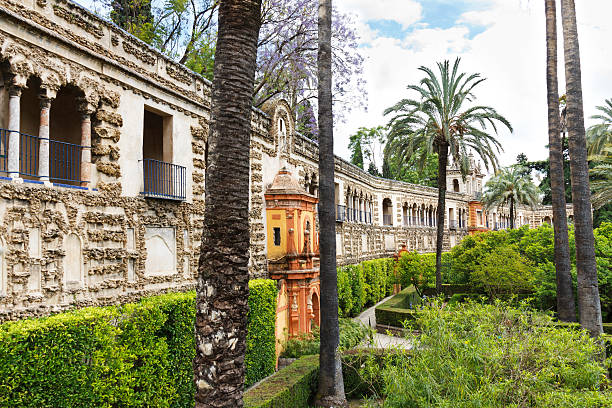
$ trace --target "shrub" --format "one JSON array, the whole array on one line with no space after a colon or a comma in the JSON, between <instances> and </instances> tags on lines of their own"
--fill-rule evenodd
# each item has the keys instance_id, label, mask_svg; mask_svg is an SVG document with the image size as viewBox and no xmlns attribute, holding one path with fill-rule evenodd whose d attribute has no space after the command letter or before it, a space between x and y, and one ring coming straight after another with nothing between
<instances>
[{"instance_id":1,"label":"shrub","mask_svg":"<svg viewBox=\"0 0 612 408\"><path fill-rule=\"evenodd\" d=\"M121 406L192 407L194 393L192 364L195 353L194 327L195 315L195 293L168 294L147 298L137 303L114 307L86 308L49 317L0 324L0 407L110 407ZM274 280L252 283L248 332L247 370L257 368L256 375L260 377L273 373L275 366L275 342L274 335L276 290ZM260 311L266 317L259 318Z\"/></svg>"},{"instance_id":2,"label":"shrub","mask_svg":"<svg viewBox=\"0 0 612 408\"><path fill-rule=\"evenodd\" d=\"M303 334L296 338L291 339L287 341L281 356L287 358L298 358L307 355L319 354L320 338L319 326L315 326L311 334ZM369 333L370 329L359 322L349 319L340 318L339 323L340 334L339 341L339 346L340 350L348 350L353 348L363 341Z\"/></svg>"},{"instance_id":3,"label":"shrub","mask_svg":"<svg viewBox=\"0 0 612 408\"><path fill-rule=\"evenodd\" d=\"M479 288L492 298L510 294L524 293L532 289L534 280L533 273L533 268L531 264L527 259L520 255L514 247L508 246L499 246L495 252L491 252L484 256L475 267L472 273L471 279L473 286Z\"/></svg>"},{"instance_id":4,"label":"shrub","mask_svg":"<svg viewBox=\"0 0 612 408\"><path fill-rule=\"evenodd\" d=\"M582 407L591 406L610 406L612 400L605 366L598 361L603 346L583 331L556 327L550 316L523 308L514 308L504 303L482 304L468 302L451 307L438 303L421 310L418 322L423 334L409 337L417 352L409 356L399 356L395 364L387 364L382 371L384 385L385 407L491 407L522 406L539 407L562 406Z\"/></svg>"},{"instance_id":5,"label":"shrub","mask_svg":"<svg viewBox=\"0 0 612 408\"><path fill-rule=\"evenodd\" d=\"M375 312L377 326L378 324L396 327L404 327L406 321L413 321L418 312L418 311L412 308L415 304L420 304L420 300L414 287L412 286L404 289L399 293L384 303L376 307Z\"/></svg>"},{"instance_id":6,"label":"shrub","mask_svg":"<svg viewBox=\"0 0 612 408\"><path fill-rule=\"evenodd\" d=\"M384 258L362 262L359 264L340 267L337 269L338 285L339 315L343 317L353 317L359 314L367 307L373 305L392 293L394 280L394 272L395 262L389 258Z\"/></svg>"},{"instance_id":7,"label":"shrub","mask_svg":"<svg viewBox=\"0 0 612 408\"><path fill-rule=\"evenodd\" d=\"M247 386L258 381L274 372L276 364L275 324L276 316L277 289L275 280L263 279L257 279L249 281L249 296L248 301L249 305L248 322L247 343L245 360L246 370L246 384Z\"/></svg>"},{"instance_id":8,"label":"shrub","mask_svg":"<svg viewBox=\"0 0 612 408\"><path fill-rule=\"evenodd\" d=\"M288 407L297 408L308 408L311 397L316 391L319 367L319 355L313 355L311 356L305 356L288 366L280 370L268 379L254 387L246 391L243 399L245 408L284 408Z\"/></svg>"},{"instance_id":9,"label":"shrub","mask_svg":"<svg viewBox=\"0 0 612 408\"><path fill-rule=\"evenodd\" d=\"M435 286L435 253L432 259L431 254L423 255L413 251L414 252L407 252L402 254L398 261L398 273L400 277L401 286L406 288L413 285L417 292L422 294L425 288Z\"/></svg>"}]
</instances>

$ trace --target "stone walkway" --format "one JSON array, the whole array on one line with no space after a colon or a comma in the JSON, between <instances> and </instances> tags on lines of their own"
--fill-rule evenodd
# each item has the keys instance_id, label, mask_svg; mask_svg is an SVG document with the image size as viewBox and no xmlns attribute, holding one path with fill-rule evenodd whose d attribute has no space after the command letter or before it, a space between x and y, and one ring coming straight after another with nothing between
<instances>
[{"instance_id":1,"label":"stone walkway","mask_svg":"<svg viewBox=\"0 0 612 408\"><path fill-rule=\"evenodd\" d=\"M386 334L375 333L374 335L373 342L370 342L369 339L360 345L360 347L369 348L398 348L409 349L412 347L409 341L402 337L386 335ZM376 330L376 326L375 307L391 298L393 296L389 296L372 307L369 308L353 319L375 330Z\"/></svg>"}]
</instances>

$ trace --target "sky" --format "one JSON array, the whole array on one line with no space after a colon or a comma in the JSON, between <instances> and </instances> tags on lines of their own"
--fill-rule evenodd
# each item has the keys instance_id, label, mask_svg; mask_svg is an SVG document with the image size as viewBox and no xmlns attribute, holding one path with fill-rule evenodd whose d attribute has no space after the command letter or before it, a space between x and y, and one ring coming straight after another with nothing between
<instances>
[{"instance_id":1,"label":"sky","mask_svg":"<svg viewBox=\"0 0 612 408\"><path fill-rule=\"evenodd\" d=\"M435 67L436 62L461 57L461 70L468 73L478 72L487 79L475 92L478 103L493 107L513 124L514 132L502 130L498 136L505 150L500 156L501 165L514 164L518 153L525 153L531 161L547 158L546 52L544 2L540 0L332 0L340 11L354 15L364 58L364 78L367 83L367 101L364 109L355 109L347 115L344 122L335 124L335 153L344 158L350 158L349 137L361 127L370 127L387 124L388 119L383 114L384 109L409 95L405 86L418 83L423 75L417 68L421 66ZM612 13L612 0L582 0L576 2L581 53L584 105L587 127L595 122L588 118L596 113L596 107L612 96L612 23L609 17ZM563 53L560 35L559 64L559 91L564 94ZM84 5L90 7L94 0L77 0Z\"/></svg>"},{"instance_id":2,"label":"sky","mask_svg":"<svg viewBox=\"0 0 612 408\"><path fill-rule=\"evenodd\" d=\"M382 113L387 107L410 95L406 89L407 84L417 84L424 74L417 70L419 66L435 67L436 62L461 57L461 70L469 73L478 72L488 79L476 89L477 103L493 107L512 122L515 132L501 131L499 137L505 150L499 157L502 165L514 164L517 154L524 152L531 160L547 159L547 148L546 51L544 1L540 0L340 0L335 2L341 11L356 14L363 54L366 59L364 72L368 92L367 112L356 110L349 114L346 122L335 126L335 152L342 157L349 158L348 137L362 126L368 127L387 124L388 120ZM585 118L596 114L596 105L603 105L605 99L612 98L612 23L609 18L612 13L612 0L584 0L576 2L582 65ZM562 48L560 47L559 89L562 94L565 90ZM587 119L587 128L593 121Z\"/></svg>"}]
</instances>

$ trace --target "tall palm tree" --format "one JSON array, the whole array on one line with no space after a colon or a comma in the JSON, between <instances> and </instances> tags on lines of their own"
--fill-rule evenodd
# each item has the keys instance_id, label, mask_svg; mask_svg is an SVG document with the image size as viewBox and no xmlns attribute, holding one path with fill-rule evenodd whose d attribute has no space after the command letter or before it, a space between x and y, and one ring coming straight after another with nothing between
<instances>
[{"instance_id":1,"label":"tall palm tree","mask_svg":"<svg viewBox=\"0 0 612 408\"><path fill-rule=\"evenodd\" d=\"M593 155L597 155L601 154L606 146L612 144L612 99L607 99L604 106L598 106L597 108L601 113L590 117L595 120L601 120L601 122L590 127L587 133L587 138L589 154Z\"/></svg>"},{"instance_id":2,"label":"tall palm tree","mask_svg":"<svg viewBox=\"0 0 612 408\"><path fill-rule=\"evenodd\" d=\"M563 27L567 104L567 122L569 145L572 195L574 214L579 313L581 326L588 330L593 337L602 334L602 321L595 255L591 199L585 130L581 77L581 68L576 16L574 0L561 0L561 11Z\"/></svg>"},{"instance_id":3,"label":"tall palm tree","mask_svg":"<svg viewBox=\"0 0 612 408\"><path fill-rule=\"evenodd\" d=\"M557 294L557 313L560 320L565 321L576 321L575 302L573 292L569 246L565 192L560 116L560 107L558 91L558 82L556 0L545 0L546 16L547 64L547 85L549 137L549 153L551 188L551 194L554 224L554 257L556 272Z\"/></svg>"},{"instance_id":4,"label":"tall palm tree","mask_svg":"<svg viewBox=\"0 0 612 408\"><path fill-rule=\"evenodd\" d=\"M436 288L439 293L442 285L441 272L441 259L444 230L446 190L447 186L446 175L449 153L459 165L462 174L466 175L469 169L469 151L473 150L479 155L488 170L490 164L496 171L498 166L497 154L503 149L493 134L488 131L489 125L497 135L497 125L501 123L512 131L509 121L490 107L469 104L475 99L473 90L485 80L478 73L469 75L458 71L461 59L457 58L451 70L449 61L438 63L439 77L428 67L419 67L426 75L418 85L411 85L406 88L417 93L419 99L403 99L393 106L385 110L385 115L391 114L388 148L409 158L419 151L418 163L422 169L428 154L438 153L438 203L436 257Z\"/></svg>"},{"instance_id":5,"label":"tall palm tree","mask_svg":"<svg viewBox=\"0 0 612 408\"><path fill-rule=\"evenodd\" d=\"M250 238L248 218L249 192L249 164L252 100L256 61L256 47L260 26L261 0L225 0L220 3L218 36L215 59L208 161L205 194L206 210L204 220L197 286L195 335L196 339L196 355L194 359L195 407L241 407L245 373L244 356L246 348L246 331L248 304L248 267Z\"/></svg>"},{"instance_id":6,"label":"tall palm tree","mask_svg":"<svg viewBox=\"0 0 612 408\"><path fill-rule=\"evenodd\" d=\"M320 234L320 288L321 292L320 303L321 316L320 335L320 366L318 388L315 405L321 407L348 407L344 389L340 355L338 351L339 340L338 304L336 266L335 202L333 136L332 91L332 59L331 36L332 0L319 0L318 43L318 104L320 199L319 212Z\"/></svg>"},{"instance_id":7,"label":"tall palm tree","mask_svg":"<svg viewBox=\"0 0 612 408\"><path fill-rule=\"evenodd\" d=\"M591 186L593 191L592 202L593 206L597 209L607 204L612 202L612 143L610 143L602 148L600 155L591 157L596 164L594 168L590 172L593 179Z\"/></svg>"},{"instance_id":8,"label":"tall palm tree","mask_svg":"<svg viewBox=\"0 0 612 408\"><path fill-rule=\"evenodd\" d=\"M516 211L517 205L521 204L535 207L539 202L539 190L532 181L529 175L522 166L510 166L501 170L485 184L485 190L483 194L483 202L487 210L497 207L509 206L510 228L514 229L515 225Z\"/></svg>"}]
</instances>

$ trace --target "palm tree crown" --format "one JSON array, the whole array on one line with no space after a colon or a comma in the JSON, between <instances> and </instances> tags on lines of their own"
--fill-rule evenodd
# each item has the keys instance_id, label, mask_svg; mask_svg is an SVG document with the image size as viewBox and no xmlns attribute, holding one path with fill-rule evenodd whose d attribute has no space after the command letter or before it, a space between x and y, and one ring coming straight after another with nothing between
<instances>
[{"instance_id":1,"label":"palm tree crown","mask_svg":"<svg viewBox=\"0 0 612 408\"><path fill-rule=\"evenodd\" d=\"M511 228L514 228L515 211L516 205L521 204L528 205L533 207L540 202L539 191L531 179L524 167L518 166L511 166L501 170L485 184L485 190L483 196L483 201L487 210L493 207L510 206L510 220Z\"/></svg>"},{"instance_id":2,"label":"palm tree crown","mask_svg":"<svg viewBox=\"0 0 612 408\"><path fill-rule=\"evenodd\" d=\"M498 166L497 154L503 150L501 145L487 129L489 124L497 135L497 122L503 123L511 132L512 127L509 121L489 106L465 106L476 99L473 93L474 88L485 80L477 73L469 75L458 71L460 58L456 58L451 71L449 61L438 63L439 77L428 67L419 67L427 76L421 80L419 85L410 85L406 88L419 93L420 99L404 99L384 111L385 115L394 114L390 122L388 150L401 151L406 159L410 158L418 149L420 162L424 164L427 155L438 151L444 147L449 147L454 161L460 164L460 168L465 175L469 170L468 153L470 149L476 152L482 159L486 168L491 165L495 171Z\"/></svg>"},{"instance_id":3,"label":"palm tree crown","mask_svg":"<svg viewBox=\"0 0 612 408\"><path fill-rule=\"evenodd\" d=\"M603 147L600 155L592 157L592 159L597 162L594 168L589 171L593 179L591 182L592 194L592 203L594 208L600 208L608 203L612 202L612 143L610 143Z\"/></svg>"},{"instance_id":4,"label":"palm tree crown","mask_svg":"<svg viewBox=\"0 0 612 408\"><path fill-rule=\"evenodd\" d=\"M490 107L470 104L476 99L473 93L474 88L485 80L478 74L459 73L460 58L456 58L452 70L448 60L437 64L439 76L427 67L418 68L426 74L418 85L410 85L407 89L418 93L418 99L403 99L385 111L385 115L393 114L389 124L390 129L388 137L387 152L407 160L416 154L418 166L422 169L430 153L438 153L438 194L436 260L436 288L439 293L442 288L441 265L445 218L446 170L448 162L449 150L455 162L459 163L460 171L465 176L469 170L469 151L475 151L482 159L487 170L491 164L497 170L498 162L496 154L502 150L501 145L488 130L489 125L497 135L497 126L500 122L512 131L510 122Z\"/></svg>"},{"instance_id":5,"label":"palm tree crown","mask_svg":"<svg viewBox=\"0 0 612 408\"><path fill-rule=\"evenodd\" d=\"M597 120L601 120L601 122L588 128L587 139L589 154L594 155L602 154L607 145L612 144L612 98L605 101L605 106L598 106L597 108L601 113L593 116L590 118Z\"/></svg>"}]
</instances>

